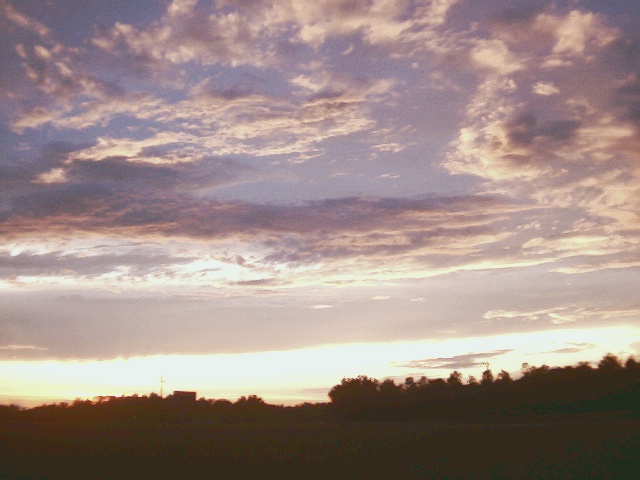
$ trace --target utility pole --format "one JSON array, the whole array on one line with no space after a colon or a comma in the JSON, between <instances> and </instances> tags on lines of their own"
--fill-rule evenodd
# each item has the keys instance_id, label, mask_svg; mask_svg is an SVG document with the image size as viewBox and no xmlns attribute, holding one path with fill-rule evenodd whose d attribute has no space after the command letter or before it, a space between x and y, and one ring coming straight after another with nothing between
<instances>
[{"instance_id":1,"label":"utility pole","mask_svg":"<svg viewBox=\"0 0 640 480\"><path fill-rule=\"evenodd\" d=\"M163 383L165 382L163 377L161 375L160 380L160 397L163 398Z\"/></svg>"}]
</instances>

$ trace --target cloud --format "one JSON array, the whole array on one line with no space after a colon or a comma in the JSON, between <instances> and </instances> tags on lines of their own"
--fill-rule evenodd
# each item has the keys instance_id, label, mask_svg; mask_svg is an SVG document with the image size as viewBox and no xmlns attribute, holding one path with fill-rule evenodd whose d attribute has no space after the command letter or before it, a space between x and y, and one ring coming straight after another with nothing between
<instances>
[{"instance_id":1,"label":"cloud","mask_svg":"<svg viewBox=\"0 0 640 480\"><path fill-rule=\"evenodd\" d=\"M155 253L146 249L133 250L129 253L123 253L111 254L83 252L79 254L73 254L63 251L45 253L23 252L16 255L0 254L0 277L12 279L19 277L48 276L71 277L97 277L111 272L126 271L126 275L140 277L158 271L164 272L174 266L191 262L196 259L192 257L178 256L170 256L163 253Z\"/></svg>"},{"instance_id":2,"label":"cloud","mask_svg":"<svg viewBox=\"0 0 640 480\"><path fill-rule=\"evenodd\" d=\"M508 60L496 62L498 66L506 66L507 71L485 69L474 94L469 100L465 120L443 166L453 174L473 175L484 180L484 191L509 195L548 209L548 215L558 222L568 222L570 210L575 217L560 230L562 238L547 230L543 235L549 248L538 253L562 258L589 256L584 268L608 268L615 265L631 265L638 248L638 204L640 173L637 167L638 128L635 119L635 84L637 66L629 60L624 32L609 25L603 16L574 10L536 9L529 11L512 11L505 17L496 16L498 29L491 33L478 30L476 35L488 34L496 37L489 39L470 37L461 41L479 48L502 45L516 56L520 69L510 69ZM530 238L521 245L526 256L538 239ZM580 270L567 266L556 271L576 272Z\"/></svg>"},{"instance_id":3,"label":"cloud","mask_svg":"<svg viewBox=\"0 0 640 480\"><path fill-rule=\"evenodd\" d=\"M34 33L41 37L48 37L51 31L44 25L38 21L23 14L18 11L6 0L0 0L0 10L2 13L4 18L16 26Z\"/></svg>"},{"instance_id":4,"label":"cloud","mask_svg":"<svg viewBox=\"0 0 640 480\"><path fill-rule=\"evenodd\" d=\"M571 343L568 345L573 345L564 348L558 349L548 352L543 353L554 353L567 354L578 353L595 347L595 344L585 343Z\"/></svg>"},{"instance_id":5,"label":"cloud","mask_svg":"<svg viewBox=\"0 0 640 480\"><path fill-rule=\"evenodd\" d=\"M571 57L579 57L589 53L593 50L601 49L617 38L618 34L616 29L608 27L598 15L590 12L581 12L577 10L572 10L565 16L543 13L537 16L534 23L534 29L551 34L555 37L556 42L552 50L553 54Z\"/></svg>"},{"instance_id":6,"label":"cloud","mask_svg":"<svg viewBox=\"0 0 640 480\"><path fill-rule=\"evenodd\" d=\"M569 265L556 268L555 271L566 274L576 274L591 273L603 270L612 269L632 269L640 267L640 260L637 259L637 248L619 255L596 258L586 262Z\"/></svg>"},{"instance_id":7,"label":"cloud","mask_svg":"<svg viewBox=\"0 0 640 480\"><path fill-rule=\"evenodd\" d=\"M245 287L267 287L280 286L287 283L273 278L260 278L260 279L242 280L231 283L234 285Z\"/></svg>"},{"instance_id":8,"label":"cloud","mask_svg":"<svg viewBox=\"0 0 640 480\"><path fill-rule=\"evenodd\" d=\"M553 82L547 82L541 81L533 84L533 92L538 95L545 96L555 95L560 93L560 91Z\"/></svg>"},{"instance_id":9,"label":"cloud","mask_svg":"<svg viewBox=\"0 0 640 480\"><path fill-rule=\"evenodd\" d=\"M132 25L118 22L109 30L100 34L93 39L93 44L110 54L130 56L129 64L139 60L153 69L162 68L162 63L180 64L195 61L206 65L219 64L228 64L235 66L246 63L261 64L264 60L268 63L269 51L261 49L258 38L260 28L258 24L252 24L248 18L236 11L207 13L197 6L197 2L174 1L169 6L165 15L157 22L145 29L141 30Z\"/></svg>"},{"instance_id":10,"label":"cloud","mask_svg":"<svg viewBox=\"0 0 640 480\"><path fill-rule=\"evenodd\" d=\"M250 64L264 69L280 62L279 56L282 50L291 51L298 42L316 49L332 38L357 36L370 45L384 45L395 50L401 50L403 45L417 46L427 38L433 39L435 30L443 24L448 11L456 1L439 0L423 6L406 1L394 2L379 0L372 2L345 2L341 0L323 0L319 2L305 3L293 1L273 2L253 2L249 5L239 2L229 4L221 1L213 11L193 2L172 2L161 19L144 29L118 22L111 29L99 33L92 41L95 46L115 56L128 58L125 63L132 66L137 62L154 72L165 68L165 64L180 64L195 62L206 65L221 64L235 66Z\"/></svg>"},{"instance_id":11,"label":"cloud","mask_svg":"<svg viewBox=\"0 0 640 480\"><path fill-rule=\"evenodd\" d=\"M549 4L545 1L533 0L513 5L509 5L499 11L493 15L493 25L502 26L515 26L520 29L524 26L528 26Z\"/></svg>"},{"instance_id":12,"label":"cloud","mask_svg":"<svg viewBox=\"0 0 640 480\"><path fill-rule=\"evenodd\" d=\"M52 124L57 128L83 128L104 122L118 111L124 114L131 101L150 100L135 93L128 96L120 85L112 80L101 79L86 62L85 53L79 49L67 47L49 35L36 37L15 35L7 37L7 42L14 50L11 65L20 67L12 70L9 85L10 91L9 98L17 102L19 108L9 114L12 130L20 134L24 133L27 129L36 129L46 124Z\"/></svg>"},{"instance_id":13,"label":"cloud","mask_svg":"<svg viewBox=\"0 0 640 480\"><path fill-rule=\"evenodd\" d=\"M264 94L235 86L225 90L217 90L206 80L191 88L182 99L172 103L156 98L149 94L136 92L82 103L79 110L64 109L51 111L38 108L25 114L12 125L17 132L49 124L58 129L84 129L97 125L107 126L114 120L125 118L154 123L163 127L161 132L135 138L101 136L93 146L75 154L75 158L97 160L109 157L127 157L133 160L165 163L196 160L213 155L250 155L254 156L287 155L298 157L317 153L325 140L371 130L377 125L370 113L371 106L384 100L393 89L393 82L385 79L371 81L343 75L335 76L328 72L315 72L314 85L300 89L300 75L292 81L293 93L300 98L287 99Z\"/></svg>"},{"instance_id":14,"label":"cloud","mask_svg":"<svg viewBox=\"0 0 640 480\"><path fill-rule=\"evenodd\" d=\"M636 308L622 309L612 309L587 305L568 305L530 311L516 311L494 310L486 312L483 316L486 321L504 320L527 321L542 321L551 323L557 325L565 323L578 322L593 322L632 317L638 317L640 314L640 309Z\"/></svg>"},{"instance_id":15,"label":"cloud","mask_svg":"<svg viewBox=\"0 0 640 480\"><path fill-rule=\"evenodd\" d=\"M275 279L281 284L291 281L331 283L343 281L346 275L359 280L431 276L461 269L502 268L520 260L512 255L504 256L502 247L495 247L510 236L495 235L495 224L512 207L498 199L481 198L385 199L349 198L311 202L301 205L258 205L239 202L219 202L191 196L175 188L174 170L154 172L154 167L137 170L121 160L97 166L108 171L79 170L87 183L52 184L40 187L38 191L13 198L13 213L7 213L0 227L0 232L7 240L33 237L35 232L40 232L39 238L63 238L69 235L125 237L157 242L179 239L224 244L236 255L253 257L251 275L225 279L224 274L203 273L211 280L231 285ZM185 266L178 269L183 277L198 282L202 272L209 272L210 266ZM159 196L152 184L138 184L137 178L156 174L163 193ZM159 274L164 269L176 273L171 258L156 257ZM197 258L199 249L186 245L184 257ZM481 215L466 210L471 205L484 204L486 209ZM125 270L121 276L131 279L137 270ZM71 170L71 181L79 175L78 171ZM131 259L132 266L142 260ZM245 261L240 267L247 268L250 264ZM104 261L119 262L116 257Z\"/></svg>"},{"instance_id":16,"label":"cloud","mask_svg":"<svg viewBox=\"0 0 640 480\"><path fill-rule=\"evenodd\" d=\"M634 74L632 77L622 82L622 84L613 90L613 103L616 107L620 107L622 111L622 118L631 122L640 127L640 78Z\"/></svg>"},{"instance_id":17,"label":"cloud","mask_svg":"<svg viewBox=\"0 0 640 480\"><path fill-rule=\"evenodd\" d=\"M153 196L157 196L158 189L163 189L165 194L172 191L179 192L193 192L239 181L243 175L250 174L256 170L240 162L224 158L204 158L187 162L154 164L146 161L140 161L139 157L130 160L125 157L108 157L97 161L85 160L72 162L65 168L60 168L64 173L64 182L68 184L96 184L123 193L127 191L146 192ZM180 145L170 144L156 149L148 148L141 150L141 157L145 159L145 154L167 158L181 151Z\"/></svg>"},{"instance_id":18,"label":"cloud","mask_svg":"<svg viewBox=\"0 0 640 480\"><path fill-rule=\"evenodd\" d=\"M546 125L539 125L536 116L530 112L524 112L508 122L505 126L507 140L515 147L531 147L534 142L555 145L559 142L565 142L571 140L577 130L580 126L579 122L575 120L556 120L551 122ZM540 157L538 155L528 157L528 159L535 160Z\"/></svg>"},{"instance_id":19,"label":"cloud","mask_svg":"<svg viewBox=\"0 0 640 480\"><path fill-rule=\"evenodd\" d=\"M415 360L402 364L396 364L395 367L422 369L451 369L455 370L459 369L476 367L486 365L488 360L514 351L509 349L502 349L489 352L475 353L471 353L449 357L430 358L421 360Z\"/></svg>"},{"instance_id":20,"label":"cloud","mask_svg":"<svg viewBox=\"0 0 640 480\"><path fill-rule=\"evenodd\" d=\"M0 345L0 350L8 350L12 351L19 350L32 350L47 351L48 349L44 347L41 347L33 345L20 345L10 344L8 345Z\"/></svg>"},{"instance_id":21,"label":"cloud","mask_svg":"<svg viewBox=\"0 0 640 480\"><path fill-rule=\"evenodd\" d=\"M32 184L30 194L16 188L0 226L5 239L16 239L42 232L55 239L68 234L123 236L159 241L180 238L226 244L237 255L254 257L253 266L261 266L254 274L226 281L207 267L179 267L181 278L201 282L200 277L235 286L268 278L277 278L280 285L295 278L299 282L341 283L351 276L360 282L378 279L420 278L463 270L506 268L556 262L554 270L577 268L576 262L562 266L557 263L562 258L609 255L626 251L634 245L623 237L573 235L554 238L538 227L526 227L514 232L504 231L504 226L516 220L523 225L537 212L508 198L478 196L404 199L342 198L296 205L260 205L234 201L220 202L198 194L197 190L234 182L247 171L240 163L212 159L197 163L158 164L117 158L67 161L85 150L61 145L51 150L51 159L64 167L64 183ZM178 274L174 266L160 265L156 272L166 277ZM130 279L138 275L135 270L120 270L119 277ZM593 250L584 249L589 241Z\"/></svg>"},{"instance_id":22,"label":"cloud","mask_svg":"<svg viewBox=\"0 0 640 480\"><path fill-rule=\"evenodd\" d=\"M488 40L481 39L474 42L475 44L471 52L471 58L480 68L487 68L501 75L509 75L522 69L523 67L515 57L509 50L506 44L500 40L496 39Z\"/></svg>"}]
</instances>

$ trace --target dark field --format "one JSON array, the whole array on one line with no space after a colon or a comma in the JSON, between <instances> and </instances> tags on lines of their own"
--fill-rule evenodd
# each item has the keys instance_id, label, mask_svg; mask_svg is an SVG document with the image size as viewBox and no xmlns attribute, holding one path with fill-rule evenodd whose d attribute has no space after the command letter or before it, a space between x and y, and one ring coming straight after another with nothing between
<instances>
[{"instance_id":1,"label":"dark field","mask_svg":"<svg viewBox=\"0 0 640 480\"><path fill-rule=\"evenodd\" d=\"M7 421L0 424L0 478L333 478L531 478L584 479L593 478L640 479L640 419L594 420L581 418L562 422L541 420L515 423L399 422L302 423L283 425L249 424L209 425L204 424L124 427L118 426L73 427L40 422Z\"/></svg>"}]
</instances>

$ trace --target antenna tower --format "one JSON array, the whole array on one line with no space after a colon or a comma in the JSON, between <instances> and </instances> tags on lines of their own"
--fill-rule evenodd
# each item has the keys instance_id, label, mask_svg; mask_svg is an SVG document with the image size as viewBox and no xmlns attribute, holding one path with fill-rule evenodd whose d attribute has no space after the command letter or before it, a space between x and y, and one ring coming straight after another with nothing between
<instances>
[{"instance_id":1,"label":"antenna tower","mask_svg":"<svg viewBox=\"0 0 640 480\"><path fill-rule=\"evenodd\" d=\"M160 397L163 398L163 384L165 381L163 377L161 375L160 380Z\"/></svg>"}]
</instances>

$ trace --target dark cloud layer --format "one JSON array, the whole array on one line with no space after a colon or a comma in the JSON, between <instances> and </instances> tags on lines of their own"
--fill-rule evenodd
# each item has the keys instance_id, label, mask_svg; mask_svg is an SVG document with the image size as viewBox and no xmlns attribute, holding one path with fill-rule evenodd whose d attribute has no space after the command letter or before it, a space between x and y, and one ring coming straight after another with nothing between
<instances>
[{"instance_id":1,"label":"dark cloud layer","mask_svg":"<svg viewBox=\"0 0 640 480\"><path fill-rule=\"evenodd\" d=\"M81 255L56 252L42 254L22 253L15 255L0 255L0 277L11 278L18 274L22 276L37 275L90 276L98 275L110 272L120 266L128 267L133 266L130 275L136 276L148 274L166 267L193 261L195 257L172 257L161 254L153 254L143 250L139 253L123 254L107 254L101 253L89 255L85 253Z\"/></svg>"},{"instance_id":2,"label":"dark cloud layer","mask_svg":"<svg viewBox=\"0 0 640 480\"><path fill-rule=\"evenodd\" d=\"M521 114L507 124L507 134L510 140L517 145L528 146L537 141L547 144L557 142L561 142L570 140L580 126L579 122L575 120L556 120L544 125L540 125L535 115L529 111Z\"/></svg>"},{"instance_id":3,"label":"dark cloud layer","mask_svg":"<svg viewBox=\"0 0 640 480\"><path fill-rule=\"evenodd\" d=\"M627 82L614 90L613 94L614 104L622 108L623 112L623 118L627 119L640 127L640 79L635 79Z\"/></svg>"},{"instance_id":4,"label":"dark cloud layer","mask_svg":"<svg viewBox=\"0 0 640 480\"><path fill-rule=\"evenodd\" d=\"M225 238L235 236L255 236L267 240L269 235L295 235L306 236L368 233L373 241L386 230L418 228L411 236L416 243L425 244L430 236L452 236L474 234L476 228L465 224L479 221L485 214L484 210L509 205L504 200L488 197L462 197L415 199L378 199L356 198L333 199L298 205L260 205L237 202L223 202L192 198L186 195L168 195L162 190L163 184L172 183L176 175L173 169L150 169L132 166L120 159L113 159L98 167L79 168L85 178L95 175L96 183L50 185L30 194L14 197L12 211L4 213L0 230L7 238L38 230L90 232L94 231L111 232L116 235L132 228L141 234L152 233L164 236L181 235L202 238ZM110 180L122 177L132 184L131 189L116 190L110 187ZM135 191L138 178L144 178L144 187L139 193ZM161 188L151 196L147 188ZM443 221L442 215L451 215L449 219Z\"/></svg>"}]
</instances>

